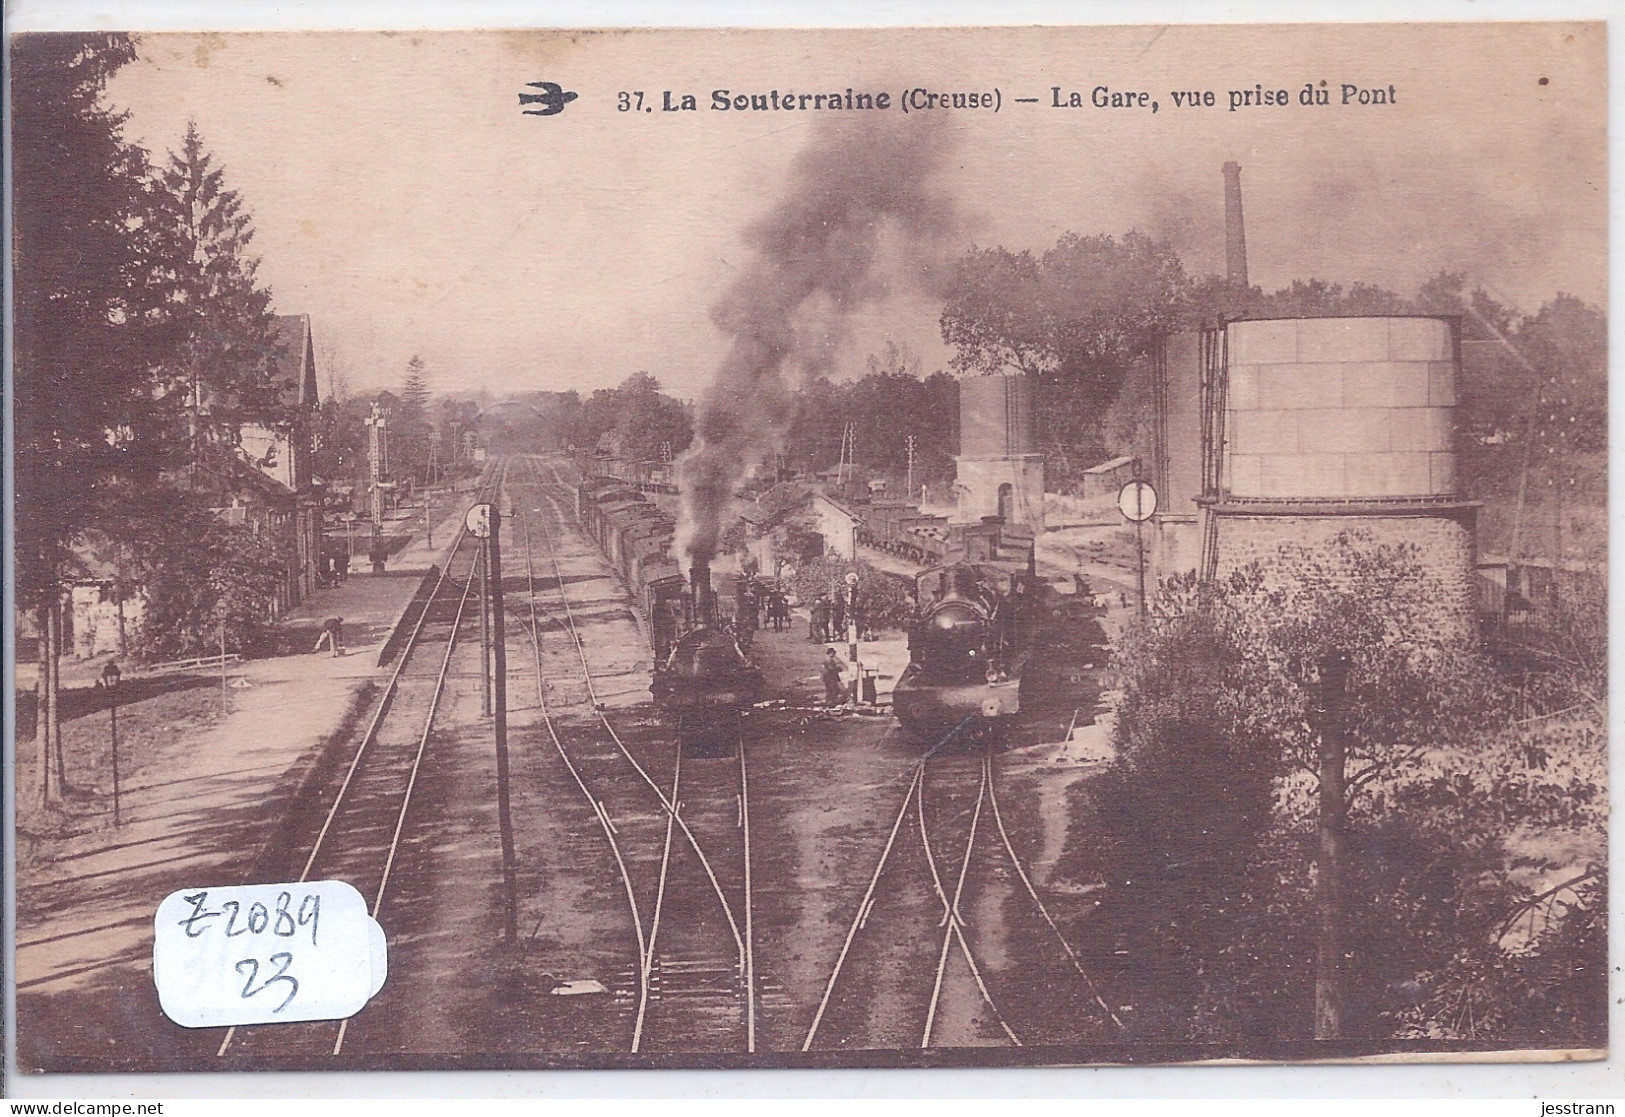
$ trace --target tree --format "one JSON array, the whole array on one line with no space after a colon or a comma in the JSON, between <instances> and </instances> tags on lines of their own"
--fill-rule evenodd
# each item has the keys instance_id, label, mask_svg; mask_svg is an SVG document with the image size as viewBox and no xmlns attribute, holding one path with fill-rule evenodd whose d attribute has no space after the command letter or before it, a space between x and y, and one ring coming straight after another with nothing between
<instances>
[{"instance_id":1,"label":"tree","mask_svg":"<svg viewBox=\"0 0 1625 1117\"><path fill-rule=\"evenodd\" d=\"M274 537L257 534L250 526L224 523L185 489L146 489L140 515L130 515L111 544L124 575L143 590L146 606L132 645L137 655L151 660L214 653L219 647L223 622L227 647L238 650L249 649L267 632L288 559Z\"/></svg>"},{"instance_id":2,"label":"tree","mask_svg":"<svg viewBox=\"0 0 1625 1117\"><path fill-rule=\"evenodd\" d=\"M815 377L804 382L793 398L793 414L787 430L783 452L787 465L799 470L812 471L827 468L839 459L845 415L843 390L826 377Z\"/></svg>"},{"instance_id":3,"label":"tree","mask_svg":"<svg viewBox=\"0 0 1625 1117\"><path fill-rule=\"evenodd\" d=\"M123 115L107 111L100 101L108 78L136 56L129 36L118 34L25 34L12 38L14 336L15 604L35 611L41 640L39 803L46 804L49 792L44 752L58 731L56 662L60 652L60 585L75 543L98 517L104 488L114 477L155 469L158 425L149 376L165 342L142 229L145 155L122 139Z\"/></svg>"},{"instance_id":4,"label":"tree","mask_svg":"<svg viewBox=\"0 0 1625 1117\"><path fill-rule=\"evenodd\" d=\"M438 437L439 449L438 463L442 476L461 476L469 462L465 462L462 447L465 432L475 429L478 422L478 408L472 400L442 397L433 417L434 431L431 437ZM556 441L550 447L543 443L541 448L553 448L562 444Z\"/></svg>"},{"instance_id":5,"label":"tree","mask_svg":"<svg viewBox=\"0 0 1625 1117\"><path fill-rule=\"evenodd\" d=\"M365 399L330 396L320 402L316 417L314 474L330 484L359 484L367 476L367 437L364 421L370 411L370 404Z\"/></svg>"},{"instance_id":6,"label":"tree","mask_svg":"<svg viewBox=\"0 0 1625 1117\"><path fill-rule=\"evenodd\" d=\"M1467 966L1490 967L1509 988L1537 971L1504 945L1487 950L1495 925L1532 896L1509 845L1518 825L1600 828L1601 769L1532 777L1521 762L1524 740L1488 665L1472 647L1430 635L1417 621L1427 616L1435 593L1415 550L1345 532L1324 547L1283 546L1276 560L1207 584L1180 577L1162 585L1150 621L1127 634L1113 661L1124 685L1117 723L1119 804L1108 815L1121 855L1153 895L1126 934L1164 937L1181 962L1191 1000L1163 1024L1190 1018L1278 1030L1282 1019L1306 1020L1315 987L1316 1028L1298 1025L1277 1038L1353 1036L1416 1026L1415 1007L1458 985ZM1199 888L1161 887L1176 867L1195 862ZM1585 935L1553 933L1549 949L1581 952L1595 945ZM1515 1026L1561 1032L1560 1022L1532 1007ZM1305 954L1321 955L1316 983L1305 981ZM1329 919L1340 934L1307 933ZM1251 851L1239 862L1223 860L1235 848Z\"/></svg>"},{"instance_id":7,"label":"tree","mask_svg":"<svg viewBox=\"0 0 1625 1117\"><path fill-rule=\"evenodd\" d=\"M1060 361L1052 309L1043 302L1045 271L1030 251L1012 252L1002 247L971 250L958 266L948 302L940 318L943 340L958 349L951 363L958 372L969 374L994 374L1012 370L1036 376L1058 369Z\"/></svg>"},{"instance_id":8,"label":"tree","mask_svg":"<svg viewBox=\"0 0 1625 1117\"><path fill-rule=\"evenodd\" d=\"M273 425L283 418L286 405L273 375L279 343L269 290L257 281L258 258L248 252L255 230L239 193L226 187L223 170L214 165L193 122L189 122L180 152L171 152L167 165L149 185L147 230L157 279L166 294L165 312L173 334L173 350L158 370L160 391L184 427L191 471L225 477L236 455L241 425L248 420Z\"/></svg>"},{"instance_id":9,"label":"tree","mask_svg":"<svg viewBox=\"0 0 1625 1117\"><path fill-rule=\"evenodd\" d=\"M1273 787L1282 770L1281 751L1273 737L1247 722L1243 698L1262 689L1261 665L1238 643L1220 599L1198 598L1194 579L1181 579L1162 593L1156 622L1129 630L1112 659L1125 685L1116 720L1117 757L1094 798L1105 839L1102 862L1113 901L1105 906L1105 942L1120 935L1134 966L1119 978L1118 998L1138 1007L1131 1019L1137 1038L1222 1040L1238 1036L1269 1036L1277 1021L1303 1015L1303 994L1279 960L1292 956L1290 950L1262 948L1254 931L1260 913L1278 902L1283 854L1271 841Z\"/></svg>"},{"instance_id":10,"label":"tree","mask_svg":"<svg viewBox=\"0 0 1625 1117\"><path fill-rule=\"evenodd\" d=\"M1517 326L1517 345L1540 378L1531 434L1538 447L1550 454L1602 451L1607 444L1607 323L1601 310L1575 297L1561 293Z\"/></svg>"},{"instance_id":11,"label":"tree","mask_svg":"<svg viewBox=\"0 0 1625 1117\"><path fill-rule=\"evenodd\" d=\"M415 354L408 363L398 404L389 416L390 462L392 476L411 477L420 481L427 480L430 421L429 408L430 395L425 374L426 366L421 357Z\"/></svg>"},{"instance_id":12,"label":"tree","mask_svg":"<svg viewBox=\"0 0 1625 1117\"><path fill-rule=\"evenodd\" d=\"M855 425L859 463L902 482L908 470L908 436L914 436L914 474L916 482L939 482L953 475L952 459L957 445L958 384L943 372L923 381L919 376L919 359L908 350L889 342L883 354L871 354L867 362L867 374L842 389L841 416Z\"/></svg>"},{"instance_id":13,"label":"tree","mask_svg":"<svg viewBox=\"0 0 1625 1117\"><path fill-rule=\"evenodd\" d=\"M640 371L624 380L614 391L614 403L618 416L615 426L622 456L631 461L654 461L671 460L688 448L693 438L693 421L680 402L661 393L659 381L649 373Z\"/></svg>"},{"instance_id":14,"label":"tree","mask_svg":"<svg viewBox=\"0 0 1625 1117\"><path fill-rule=\"evenodd\" d=\"M1039 259L1027 251L1015 253L1003 248L972 250L960 263L941 320L943 340L958 350L950 363L962 375L1019 371L1035 377L1041 441L1060 456L1100 453L1098 421L1132 366L1150 356L1158 336L1182 321L1188 280L1179 257L1166 245L1132 230L1120 238L1067 233Z\"/></svg>"}]
</instances>

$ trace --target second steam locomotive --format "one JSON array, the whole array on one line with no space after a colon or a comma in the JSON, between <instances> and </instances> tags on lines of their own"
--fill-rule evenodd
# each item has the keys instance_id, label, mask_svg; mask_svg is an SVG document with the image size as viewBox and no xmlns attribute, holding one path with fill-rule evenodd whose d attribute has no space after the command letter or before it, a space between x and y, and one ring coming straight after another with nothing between
<instances>
[{"instance_id":1,"label":"second steam locomotive","mask_svg":"<svg viewBox=\"0 0 1625 1117\"><path fill-rule=\"evenodd\" d=\"M1021 710L1021 685L1032 653L1039 614L1037 578L1028 572L1007 570L991 564L960 562L925 570L916 577L916 613L908 632L910 662L893 689L893 707L901 723L925 740L974 735L1006 723Z\"/></svg>"}]
</instances>

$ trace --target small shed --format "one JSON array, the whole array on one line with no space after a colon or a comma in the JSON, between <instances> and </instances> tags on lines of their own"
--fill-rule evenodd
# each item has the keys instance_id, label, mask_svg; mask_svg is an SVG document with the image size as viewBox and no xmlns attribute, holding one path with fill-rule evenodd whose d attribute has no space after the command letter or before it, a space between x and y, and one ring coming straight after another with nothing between
<instances>
[{"instance_id":1,"label":"small shed","mask_svg":"<svg viewBox=\"0 0 1625 1117\"><path fill-rule=\"evenodd\" d=\"M848 561L856 557L856 533L863 520L846 505L824 493L817 493L813 495L812 510L818 522L818 529L826 540L826 552Z\"/></svg>"},{"instance_id":2,"label":"small shed","mask_svg":"<svg viewBox=\"0 0 1625 1117\"><path fill-rule=\"evenodd\" d=\"M1083 496L1115 495L1125 484L1134 479L1136 459L1132 456L1120 456L1086 469L1083 473Z\"/></svg>"}]
</instances>

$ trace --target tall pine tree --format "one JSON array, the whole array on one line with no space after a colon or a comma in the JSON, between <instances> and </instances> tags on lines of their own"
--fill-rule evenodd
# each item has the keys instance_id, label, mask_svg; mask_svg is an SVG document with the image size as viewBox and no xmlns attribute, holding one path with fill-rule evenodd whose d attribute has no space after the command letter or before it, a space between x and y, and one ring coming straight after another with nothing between
<instances>
[{"instance_id":1,"label":"tall pine tree","mask_svg":"<svg viewBox=\"0 0 1625 1117\"><path fill-rule=\"evenodd\" d=\"M430 418L428 406L430 395L425 374L426 366L420 356L414 355L409 361L402 387L400 402L391 421L394 428L391 434L393 446L394 472L399 476L408 476L418 480L428 480L428 453Z\"/></svg>"},{"instance_id":2,"label":"tall pine tree","mask_svg":"<svg viewBox=\"0 0 1625 1117\"><path fill-rule=\"evenodd\" d=\"M176 337L174 352L159 371L161 391L177 423L184 428L193 470L222 471L234 453L243 422L277 423L285 405L273 377L278 344L270 291L257 280L258 259L248 251L255 231L240 194L225 186L225 176L206 150L194 122L190 122L180 151L171 153L166 167L154 176L149 191L152 252L167 294L166 311Z\"/></svg>"},{"instance_id":3,"label":"tall pine tree","mask_svg":"<svg viewBox=\"0 0 1625 1117\"><path fill-rule=\"evenodd\" d=\"M127 34L51 34L16 35L11 42L13 148L14 374L13 381L16 605L35 611L41 640L38 734L40 757L36 802L49 802L46 752L56 733L57 660L61 650L61 596L77 540L103 515L106 493L114 482L151 464L142 435L152 429L151 370L164 339L154 301L156 292L142 236L144 153L123 140L123 116L102 105L107 79L136 56Z\"/></svg>"}]
</instances>

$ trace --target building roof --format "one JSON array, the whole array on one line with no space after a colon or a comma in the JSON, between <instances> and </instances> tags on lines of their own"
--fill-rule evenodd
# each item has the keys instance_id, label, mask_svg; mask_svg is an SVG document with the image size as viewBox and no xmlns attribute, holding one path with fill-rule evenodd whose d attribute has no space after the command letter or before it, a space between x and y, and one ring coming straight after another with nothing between
<instances>
[{"instance_id":1,"label":"building roof","mask_svg":"<svg viewBox=\"0 0 1625 1117\"><path fill-rule=\"evenodd\" d=\"M855 524L862 522L862 518L847 505L826 493L820 492L814 494L815 499L825 502L838 512L851 520Z\"/></svg>"},{"instance_id":2,"label":"building roof","mask_svg":"<svg viewBox=\"0 0 1625 1117\"><path fill-rule=\"evenodd\" d=\"M302 407L315 408L319 402L318 388L309 315L275 315L279 347L275 360L275 377L289 398Z\"/></svg>"},{"instance_id":3,"label":"building roof","mask_svg":"<svg viewBox=\"0 0 1625 1117\"><path fill-rule=\"evenodd\" d=\"M1103 475L1132 464L1135 459L1131 456L1121 456L1089 468L1083 471L1086 475Z\"/></svg>"}]
</instances>

